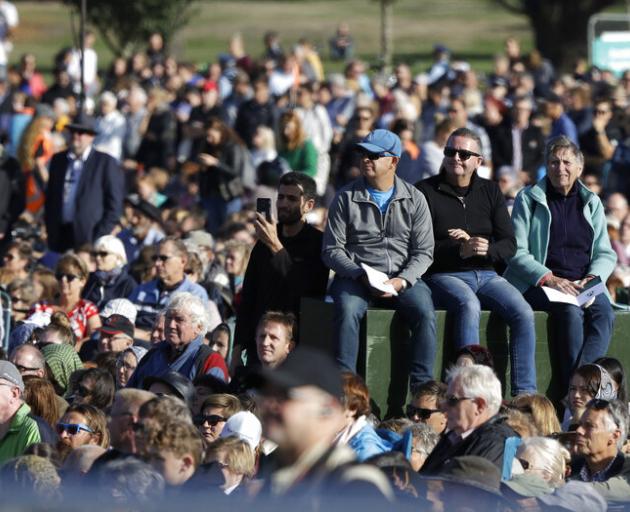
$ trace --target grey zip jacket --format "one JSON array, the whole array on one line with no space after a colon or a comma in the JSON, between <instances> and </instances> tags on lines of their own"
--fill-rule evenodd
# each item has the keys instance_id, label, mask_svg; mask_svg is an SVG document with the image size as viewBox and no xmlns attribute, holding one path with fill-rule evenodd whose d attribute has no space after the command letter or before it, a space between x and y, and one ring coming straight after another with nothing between
<instances>
[{"instance_id":1,"label":"grey zip jacket","mask_svg":"<svg viewBox=\"0 0 630 512\"><path fill-rule=\"evenodd\" d=\"M404 279L412 286L426 271L433 262L434 241L431 217L424 195L411 185L395 176L395 191L384 215L378 206L370 197L365 179L361 177L339 190L329 210L329 216L323 240L322 257L325 264L341 277L356 279L365 273L359 264L364 263L388 275L390 279L396 277Z\"/></svg>"}]
</instances>

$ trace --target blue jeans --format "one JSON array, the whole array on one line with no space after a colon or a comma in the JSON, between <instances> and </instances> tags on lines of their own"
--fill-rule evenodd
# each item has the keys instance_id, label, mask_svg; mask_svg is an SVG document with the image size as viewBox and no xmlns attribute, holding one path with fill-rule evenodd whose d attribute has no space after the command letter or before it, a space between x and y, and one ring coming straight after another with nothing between
<instances>
[{"instance_id":1,"label":"blue jeans","mask_svg":"<svg viewBox=\"0 0 630 512\"><path fill-rule=\"evenodd\" d=\"M379 299L379 303L396 310L401 314L411 330L410 379L410 388L433 379L433 366L436 350L436 330L435 315L430 289L419 279L415 284L396 297L385 299ZM366 312L372 297L369 288L361 281L336 276L330 290L334 303L334 329L336 357L342 369L356 372L356 368L359 349L359 335L360 323Z\"/></svg>"},{"instance_id":2,"label":"blue jeans","mask_svg":"<svg viewBox=\"0 0 630 512\"><path fill-rule=\"evenodd\" d=\"M235 198L229 201L225 200L217 194L218 195L211 195L201 199L201 204L206 213L206 230L214 235L223 225L229 215L241 211L242 207L242 198Z\"/></svg>"},{"instance_id":3,"label":"blue jeans","mask_svg":"<svg viewBox=\"0 0 630 512\"><path fill-rule=\"evenodd\" d=\"M605 294L598 295L592 305L587 308L582 308L569 304L550 302L541 287L530 287L524 294L525 298L534 309L548 312L551 318L551 335L559 352L558 361L560 365L558 369L562 390L567 390L572 372L579 366L592 362L598 358L606 355L612 332L615 316L610 302Z\"/></svg>"},{"instance_id":4,"label":"blue jeans","mask_svg":"<svg viewBox=\"0 0 630 512\"><path fill-rule=\"evenodd\" d=\"M446 309L454 318L454 330L456 347L460 348L468 345L479 344L479 328L481 308L497 313L510 328L510 339L511 391L513 396L522 393L535 393L537 389L535 355L535 323L533 311L518 290L492 270L429 274L424 278L432 291L435 307Z\"/></svg>"}]
</instances>

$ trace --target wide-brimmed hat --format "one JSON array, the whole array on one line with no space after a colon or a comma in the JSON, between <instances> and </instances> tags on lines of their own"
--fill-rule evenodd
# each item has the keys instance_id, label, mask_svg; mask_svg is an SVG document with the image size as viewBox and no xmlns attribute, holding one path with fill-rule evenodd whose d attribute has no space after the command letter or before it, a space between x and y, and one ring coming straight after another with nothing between
<instances>
[{"instance_id":1,"label":"wide-brimmed hat","mask_svg":"<svg viewBox=\"0 0 630 512\"><path fill-rule=\"evenodd\" d=\"M74 120L65 127L70 131L87 133L95 136L98 132L96 128L96 122L94 118L84 113L81 113L76 116Z\"/></svg>"}]
</instances>

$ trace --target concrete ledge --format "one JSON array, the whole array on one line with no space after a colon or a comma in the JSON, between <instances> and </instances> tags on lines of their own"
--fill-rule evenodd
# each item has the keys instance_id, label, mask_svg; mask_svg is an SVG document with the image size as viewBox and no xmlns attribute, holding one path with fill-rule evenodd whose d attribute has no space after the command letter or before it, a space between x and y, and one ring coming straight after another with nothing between
<instances>
[{"instance_id":1,"label":"concrete ledge","mask_svg":"<svg viewBox=\"0 0 630 512\"><path fill-rule=\"evenodd\" d=\"M358 371L363 375L370 390L375 411L380 417L402 414L402 408L406 402L408 375L406 351L408 344L408 330L393 310L369 309L362 324ZM332 304L317 299L303 299L301 311L300 344L315 346L332 353L332 323L333 315ZM547 338L547 315L543 312L536 312L536 358L538 390L556 402L565 393L552 378L555 357L562 357L562 348L555 349L554 341ZM505 396L510 397L509 358L507 328L500 319L484 310L480 324L480 343L489 348L493 355L496 369L503 386ZM446 367L453 363L453 353L451 326L445 311L437 311L437 352L434 370L436 378L442 378ZM630 368L630 343L626 342L630 335L630 312L617 312L614 330L608 354L619 359L626 368Z\"/></svg>"}]
</instances>

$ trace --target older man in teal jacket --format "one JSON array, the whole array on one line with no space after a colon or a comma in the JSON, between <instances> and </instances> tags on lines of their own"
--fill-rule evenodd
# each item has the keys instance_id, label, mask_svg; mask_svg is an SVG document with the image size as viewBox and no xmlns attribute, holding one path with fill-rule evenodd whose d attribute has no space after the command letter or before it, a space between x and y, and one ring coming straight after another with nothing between
<instances>
[{"instance_id":1,"label":"older man in teal jacket","mask_svg":"<svg viewBox=\"0 0 630 512\"><path fill-rule=\"evenodd\" d=\"M550 302L542 287L549 287L574 296L578 295L589 280L599 277L604 284L615 267L616 257L609 240L604 210L600 199L586 188L578 179L582 172L584 159L578 148L567 137L561 136L549 141L546 152L547 175L537 183L522 190L515 201L512 217L517 243L516 253L510 261L504 277L523 293L533 309L550 312L552 330L550 334L558 354L560 383L567 389L571 372L579 365L591 362L606 354L613 327L614 315L608 294L604 293L596 296L593 302L582 307L560 302Z\"/></svg>"}]
</instances>

